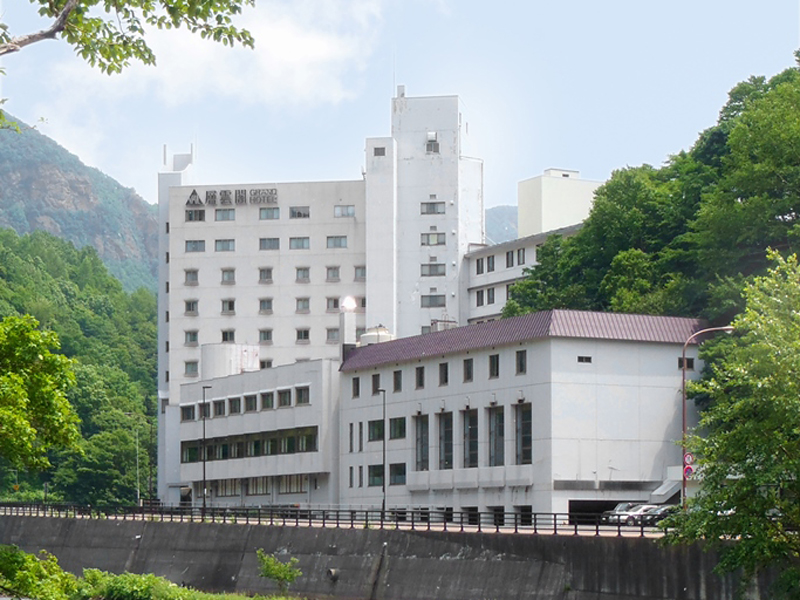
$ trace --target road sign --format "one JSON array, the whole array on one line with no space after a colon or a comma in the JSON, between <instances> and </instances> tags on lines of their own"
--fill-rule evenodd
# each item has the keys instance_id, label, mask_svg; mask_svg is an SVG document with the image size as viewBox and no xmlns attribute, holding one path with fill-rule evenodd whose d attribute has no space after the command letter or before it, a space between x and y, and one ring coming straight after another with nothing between
<instances>
[{"instance_id":1,"label":"road sign","mask_svg":"<svg viewBox=\"0 0 800 600\"><path fill-rule=\"evenodd\" d=\"M687 465L691 465L693 464L695 459L693 454L689 452L688 452L684 454L684 464Z\"/></svg>"},{"instance_id":2,"label":"road sign","mask_svg":"<svg viewBox=\"0 0 800 600\"><path fill-rule=\"evenodd\" d=\"M693 475L695 471L694 467L690 465L686 465L684 468L684 476L686 479L690 479Z\"/></svg>"}]
</instances>

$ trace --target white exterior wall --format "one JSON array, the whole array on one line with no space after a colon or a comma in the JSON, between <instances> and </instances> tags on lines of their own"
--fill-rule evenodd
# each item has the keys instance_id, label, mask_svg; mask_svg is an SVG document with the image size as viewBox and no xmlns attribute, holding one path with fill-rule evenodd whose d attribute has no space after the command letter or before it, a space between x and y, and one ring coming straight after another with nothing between
<instances>
[{"instance_id":1,"label":"white exterior wall","mask_svg":"<svg viewBox=\"0 0 800 600\"><path fill-rule=\"evenodd\" d=\"M482 179L482 162L461 156L461 138L467 136L457 96L406 98L401 90L399 97L393 99L392 116L392 135L397 145L397 327L394 333L399 337L417 335L434 320L458 318L459 310L459 268L470 243L482 243L484 227ZM445 276L421 276L421 264L445 264ZM430 202L444 202L444 214L421 214L421 204ZM445 307L422 308L422 296L445 296ZM421 245L421 235L432 233L444 234L444 245ZM438 145L438 152L428 151L428 142L434 140Z\"/></svg>"},{"instance_id":2,"label":"white exterior wall","mask_svg":"<svg viewBox=\"0 0 800 600\"><path fill-rule=\"evenodd\" d=\"M188 384L181 387L181 406L194 406L196 419L180 423L180 442L198 446L203 438L203 422L199 409L203 396L202 385L212 386L206 392L206 401L213 407L214 401L237 397L242 399L242 413L205 419L205 438L209 446L219 439L231 440L247 435L310 427L318 429L317 451L206 461L206 481L210 496L206 502L211 506L266 505L330 505L335 503L338 495L337 458L339 450L336 432L338 397L338 361L314 360L239 375ZM196 505L202 502L202 461L180 464L181 484L193 487L193 500ZM306 490L296 493L280 493L280 476L302 476ZM242 492L236 496L218 496L221 480L240 480ZM268 477L267 494L257 494L248 488L248 479L255 477ZM297 406L294 389L307 386L310 391L310 403ZM292 406L277 407L278 390L293 390ZM275 408L262 410L260 395L264 392L274 392ZM245 412L244 395L256 395L259 403L257 412Z\"/></svg>"},{"instance_id":3,"label":"white exterior wall","mask_svg":"<svg viewBox=\"0 0 800 600\"><path fill-rule=\"evenodd\" d=\"M668 468L681 464L681 451L676 442L681 436L679 345L553 338L463 354L426 358L375 369L341 374L340 449L341 504L381 506L382 487L368 485L368 466L382 464L382 441L367 442L369 420L381 420L383 397L371 393L371 376L377 372L386 391L387 425L392 417L406 417L406 438L387 441L387 464L406 463L406 485L387 485L387 507L479 509L502 506L507 513L527 505L535 512L568 512L570 500L649 501L651 492L668 478ZM532 464L518 465L516 461L515 411L520 399L532 405ZM488 411L495 406L504 406L504 466L489 466ZM479 467L464 469L463 412L467 405L478 409ZM438 469L438 414L454 412L453 435L454 469ZM415 417L420 413L429 417L429 470L415 471ZM488 379L489 354L500 354L500 377ZM515 374L516 350L527 351L527 373ZM463 359L474 359L474 382L463 383ZM438 386L438 364L449 363L449 385ZM425 367L425 389L415 389L415 367ZM393 392L393 373L402 370L403 391ZM361 379L361 397L352 399L352 377ZM352 422L355 434L353 453L349 446L349 430ZM359 451L358 437L359 423L363 425L363 451ZM690 424L697 423L694 407L689 404ZM348 485L351 466L356 474L353 488ZM578 363L577 356L591 356L592 363ZM358 467L364 471L363 487L358 485ZM696 356L696 348L690 347L688 356Z\"/></svg>"},{"instance_id":4,"label":"white exterior wall","mask_svg":"<svg viewBox=\"0 0 800 600\"><path fill-rule=\"evenodd\" d=\"M580 223L586 219L591 209L594 197L594 192L602 183L588 180L582 180L578 171L559 169L546 169L544 174L518 183L518 236L524 237Z\"/></svg>"}]
</instances>

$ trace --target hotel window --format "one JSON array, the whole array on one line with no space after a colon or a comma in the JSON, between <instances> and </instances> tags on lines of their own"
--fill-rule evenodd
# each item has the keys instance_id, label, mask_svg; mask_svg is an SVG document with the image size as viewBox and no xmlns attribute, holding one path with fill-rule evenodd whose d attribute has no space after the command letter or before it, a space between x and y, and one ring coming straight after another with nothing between
<instances>
[{"instance_id":1,"label":"hotel window","mask_svg":"<svg viewBox=\"0 0 800 600\"><path fill-rule=\"evenodd\" d=\"M373 487L379 487L383 486L384 474L384 465L368 465L368 486Z\"/></svg>"},{"instance_id":2,"label":"hotel window","mask_svg":"<svg viewBox=\"0 0 800 600\"><path fill-rule=\"evenodd\" d=\"M694 357L686 357L686 371L694 371ZM683 357L678 357L678 369L683 369ZM586 357L590 359L590 360L586 362L591 362L591 357ZM580 359L579 362L583 362Z\"/></svg>"},{"instance_id":3,"label":"hotel window","mask_svg":"<svg viewBox=\"0 0 800 600\"><path fill-rule=\"evenodd\" d=\"M221 341L224 343L230 343L235 342L235 330L221 330Z\"/></svg>"},{"instance_id":4,"label":"hotel window","mask_svg":"<svg viewBox=\"0 0 800 600\"><path fill-rule=\"evenodd\" d=\"M259 268L259 283L272 283L273 273L273 268Z\"/></svg>"},{"instance_id":5,"label":"hotel window","mask_svg":"<svg viewBox=\"0 0 800 600\"><path fill-rule=\"evenodd\" d=\"M295 401L297 405L304 405L310 403L310 388L306 386L295 388Z\"/></svg>"},{"instance_id":6,"label":"hotel window","mask_svg":"<svg viewBox=\"0 0 800 600\"><path fill-rule=\"evenodd\" d=\"M354 467L350 465L349 470L349 487L352 488L354 487Z\"/></svg>"},{"instance_id":7,"label":"hotel window","mask_svg":"<svg viewBox=\"0 0 800 600\"><path fill-rule=\"evenodd\" d=\"M198 405L200 417L202 419L206 419L211 417L211 413L210 402L205 402L207 403L202 403Z\"/></svg>"},{"instance_id":8,"label":"hotel window","mask_svg":"<svg viewBox=\"0 0 800 600\"><path fill-rule=\"evenodd\" d=\"M516 374L518 375L525 374L527 370L527 354L526 350L517 350L516 353Z\"/></svg>"},{"instance_id":9,"label":"hotel window","mask_svg":"<svg viewBox=\"0 0 800 600\"><path fill-rule=\"evenodd\" d=\"M263 370L263 369L267 369L272 368L274 362L270 359L266 359L264 360L260 360L259 363L259 368Z\"/></svg>"},{"instance_id":10,"label":"hotel window","mask_svg":"<svg viewBox=\"0 0 800 600\"><path fill-rule=\"evenodd\" d=\"M188 377L196 377L198 374L198 361L185 361L184 375Z\"/></svg>"},{"instance_id":11,"label":"hotel window","mask_svg":"<svg viewBox=\"0 0 800 600\"><path fill-rule=\"evenodd\" d=\"M310 249L310 237L291 237L289 240L290 245L290 249Z\"/></svg>"},{"instance_id":12,"label":"hotel window","mask_svg":"<svg viewBox=\"0 0 800 600\"><path fill-rule=\"evenodd\" d=\"M338 312L339 308L339 297L327 297L326 300L326 308L327 312Z\"/></svg>"},{"instance_id":13,"label":"hotel window","mask_svg":"<svg viewBox=\"0 0 800 600\"><path fill-rule=\"evenodd\" d=\"M340 339L340 330L337 328L327 328L326 331L326 342L331 343L338 343Z\"/></svg>"},{"instance_id":14,"label":"hotel window","mask_svg":"<svg viewBox=\"0 0 800 600\"><path fill-rule=\"evenodd\" d=\"M493 255L491 256L486 257L486 262L487 272L493 272L495 269L495 256Z\"/></svg>"},{"instance_id":15,"label":"hotel window","mask_svg":"<svg viewBox=\"0 0 800 600\"><path fill-rule=\"evenodd\" d=\"M478 466L478 455L479 451L478 442L478 409L462 410L463 426L463 468L474 468Z\"/></svg>"},{"instance_id":16,"label":"hotel window","mask_svg":"<svg viewBox=\"0 0 800 600\"><path fill-rule=\"evenodd\" d=\"M439 143L437 139L437 132L427 132L426 153L434 153L438 154L440 150Z\"/></svg>"},{"instance_id":17,"label":"hotel window","mask_svg":"<svg viewBox=\"0 0 800 600\"><path fill-rule=\"evenodd\" d=\"M446 265L443 263L432 263L428 264L421 264L421 276L442 276L446 275Z\"/></svg>"},{"instance_id":18,"label":"hotel window","mask_svg":"<svg viewBox=\"0 0 800 600\"><path fill-rule=\"evenodd\" d=\"M390 474L389 485L406 485L406 463L394 463L390 465Z\"/></svg>"},{"instance_id":19,"label":"hotel window","mask_svg":"<svg viewBox=\"0 0 800 600\"><path fill-rule=\"evenodd\" d=\"M352 398L356 398L360 397L360 378L358 377L353 377L352 382Z\"/></svg>"},{"instance_id":20,"label":"hotel window","mask_svg":"<svg viewBox=\"0 0 800 600\"><path fill-rule=\"evenodd\" d=\"M395 370L393 373L393 392L402 392L402 370Z\"/></svg>"},{"instance_id":21,"label":"hotel window","mask_svg":"<svg viewBox=\"0 0 800 600\"><path fill-rule=\"evenodd\" d=\"M488 409L489 439L489 466L500 466L504 465L504 446L505 442L504 433L504 407L501 406Z\"/></svg>"},{"instance_id":22,"label":"hotel window","mask_svg":"<svg viewBox=\"0 0 800 600\"><path fill-rule=\"evenodd\" d=\"M234 251L235 249L235 240L231 239L223 239L219 240L215 240L215 252Z\"/></svg>"},{"instance_id":23,"label":"hotel window","mask_svg":"<svg viewBox=\"0 0 800 600\"><path fill-rule=\"evenodd\" d=\"M296 267L296 282L301 283L308 283L310 280L310 267Z\"/></svg>"},{"instance_id":24,"label":"hotel window","mask_svg":"<svg viewBox=\"0 0 800 600\"><path fill-rule=\"evenodd\" d=\"M294 206L290 208L289 219L305 219L310 217L310 206Z\"/></svg>"},{"instance_id":25,"label":"hotel window","mask_svg":"<svg viewBox=\"0 0 800 600\"><path fill-rule=\"evenodd\" d=\"M445 237L445 233L422 233L421 236L421 246L428 246L445 245L446 242Z\"/></svg>"},{"instance_id":26,"label":"hotel window","mask_svg":"<svg viewBox=\"0 0 800 600\"><path fill-rule=\"evenodd\" d=\"M229 414L241 414L241 397L236 397L234 398L229 398L228 401L229 405L228 410Z\"/></svg>"},{"instance_id":27,"label":"hotel window","mask_svg":"<svg viewBox=\"0 0 800 600\"><path fill-rule=\"evenodd\" d=\"M473 358L463 359L463 382L473 382L473 370L474 362Z\"/></svg>"},{"instance_id":28,"label":"hotel window","mask_svg":"<svg viewBox=\"0 0 800 600\"><path fill-rule=\"evenodd\" d=\"M327 236L326 244L327 248L347 248L347 236Z\"/></svg>"},{"instance_id":29,"label":"hotel window","mask_svg":"<svg viewBox=\"0 0 800 600\"><path fill-rule=\"evenodd\" d=\"M500 358L499 354L493 354L489 356L489 378L499 378L500 362Z\"/></svg>"},{"instance_id":30,"label":"hotel window","mask_svg":"<svg viewBox=\"0 0 800 600\"><path fill-rule=\"evenodd\" d=\"M198 330L186 330L185 333L185 339L184 344L187 346L196 346L198 343Z\"/></svg>"},{"instance_id":31,"label":"hotel window","mask_svg":"<svg viewBox=\"0 0 800 600\"><path fill-rule=\"evenodd\" d=\"M445 202L421 202L421 215L444 214L445 212Z\"/></svg>"},{"instance_id":32,"label":"hotel window","mask_svg":"<svg viewBox=\"0 0 800 600\"><path fill-rule=\"evenodd\" d=\"M590 356L578 356L577 358L577 362L580 363L588 364L592 363L592 357ZM687 369L689 365L689 363L688 358L687 360ZM693 361L692 363L692 368L693 366ZM679 363L680 365L680 361L679 359Z\"/></svg>"},{"instance_id":33,"label":"hotel window","mask_svg":"<svg viewBox=\"0 0 800 600\"><path fill-rule=\"evenodd\" d=\"M447 412L438 414L439 452L439 462L438 469L445 470L453 469L453 412Z\"/></svg>"},{"instance_id":34,"label":"hotel window","mask_svg":"<svg viewBox=\"0 0 800 600\"><path fill-rule=\"evenodd\" d=\"M310 306L310 299L307 297L300 297L296 299L296 313L308 313Z\"/></svg>"},{"instance_id":35,"label":"hotel window","mask_svg":"<svg viewBox=\"0 0 800 600\"><path fill-rule=\"evenodd\" d=\"M283 494L306 493L307 491L306 485L307 477L303 475L285 475L280 476L279 489L279 494Z\"/></svg>"},{"instance_id":36,"label":"hotel window","mask_svg":"<svg viewBox=\"0 0 800 600\"><path fill-rule=\"evenodd\" d=\"M418 366L415 370L415 377L416 389L423 389L425 386L425 366Z\"/></svg>"},{"instance_id":37,"label":"hotel window","mask_svg":"<svg viewBox=\"0 0 800 600\"><path fill-rule=\"evenodd\" d=\"M355 205L338 205L334 207L334 218L355 217Z\"/></svg>"},{"instance_id":38,"label":"hotel window","mask_svg":"<svg viewBox=\"0 0 800 600\"><path fill-rule=\"evenodd\" d=\"M262 344L271 344L273 339L272 329L259 329L259 342Z\"/></svg>"},{"instance_id":39,"label":"hotel window","mask_svg":"<svg viewBox=\"0 0 800 600\"><path fill-rule=\"evenodd\" d=\"M185 240L185 252L205 252L205 240Z\"/></svg>"},{"instance_id":40,"label":"hotel window","mask_svg":"<svg viewBox=\"0 0 800 600\"><path fill-rule=\"evenodd\" d=\"M476 293L476 306L480 307L484 305L484 290L477 290Z\"/></svg>"},{"instance_id":41,"label":"hotel window","mask_svg":"<svg viewBox=\"0 0 800 600\"><path fill-rule=\"evenodd\" d=\"M280 211L279 207L262 207L259 211L259 220L278 220L280 217Z\"/></svg>"},{"instance_id":42,"label":"hotel window","mask_svg":"<svg viewBox=\"0 0 800 600\"><path fill-rule=\"evenodd\" d=\"M429 420L428 415L419 415L414 417L415 437L415 471L427 471L429 468Z\"/></svg>"},{"instance_id":43,"label":"hotel window","mask_svg":"<svg viewBox=\"0 0 800 600\"><path fill-rule=\"evenodd\" d=\"M225 299L221 301L221 314L235 314L235 299Z\"/></svg>"},{"instance_id":44,"label":"hotel window","mask_svg":"<svg viewBox=\"0 0 800 600\"><path fill-rule=\"evenodd\" d=\"M292 390L278 390L278 407L287 407L291 406L292 402L291 397L292 399Z\"/></svg>"},{"instance_id":45,"label":"hotel window","mask_svg":"<svg viewBox=\"0 0 800 600\"><path fill-rule=\"evenodd\" d=\"M274 392L264 392L260 394L261 400L261 410L269 410L274 408Z\"/></svg>"},{"instance_id":46,"label":"hotel window","mask_svg":"<svg viewBox=\"0 0 800 600\"><path fill-rule=\"evenodd\" d=\"M201 209L191 209L185 211L185 221L190 222L205 221L205 210Z\"/></svg>"},{"instance_id":47,"label":"hotel window","mask_svg":"<svg viewBox=\"0 0 800 600\"><path fill-rule=\"evenodd\" d=\"M257 395L245 395L245 412L253 412L257 411Z\"/></svg>"},{"instance_id":48,"label":"hotel window","mask_svg":"<svg viewBox=\"0 0 800 600\"><path fill-rule=\"evenodd\" d=\"M181 409L181 421L195 421L195 406L182 406Z\"/></svg>"},{"instance_id":49,"label":"hotel window","mask_svg":"<svg viewBox=\"0 0 800 600\"><path fill-rule=\"evenodd\" d=\"M185 314L187 315L194 316L198 314L198 300L185 300Z\"/></svg>"},{"instance_id":50,"label":"hotel window","mask_svg":"<svg viewBox=\"0 0 800 600\"><path fill-rule=\"evenodd\" d=\"M406 436L406 417L398 417L396 418L391 418L389 421L389 440L400 439L404 439Z\"/></svg>"},{"instance_id":51,"label":"hotel window","mask_svg":"<svg viewBox=\"0 0 800 600\"><path fill-rule=\"evenodd\" d=\"M364 435L363 426L363 422L359 422L358 435L358 450L359 452L363 452L363 441Z\"/></svg>"},{"instance_id":52,"label":"hotel window","mask_svg":"<svg viewBox=\"0 0 800 600\"><path fill-rule=\"evenodd\" d=\"M230 285L235 284L235 269L221 269L221 283L226 285Z\"/></svg>"},{"instance_id":53,"label":"hotel window","mask_svg":"<svg viewBox=\"0 0 800 600\"><path fill-rule=\"evenodd\" d=\"M447 386L449 382L449 363L445 362L439 364L439 386Z\"/></svg>"},{"instance_id":54,"label":"hotel window","mask_svg":"<svg viewBox=\"0 0 800 600\"><path fill-rule=\"evenodd\" d=\"M510 268L514 266L514 252L515 251L511 250L506 252L506 268Z\"/></svg>"},{"instance_id":55,"label":"hotel window","mask_svg":"<svg viewBox=\"0 0 800 600\"><path fill-rule=\"evenodd\" d=\"M494 304L495 300L495 288L491 287L493 288L488 288L486 291L486 303L489 304Z\"/></svg>"},{"instance_id":56,"label":"hotel window","mask_svg":"<svg viewBox=\"0 0 800 600\"><path fill-rule=\"evenodd\" d=\"M259 250L280 250L280 238L259 238Z\"/></svg>"},{"instance_id":57,"label":"hotel window","mask_svg":"<svg viewBox=\"0 0 800 600\"><path fill-rule=\"evenodd\" d=\"M530 403L516 404L516 464L532 464L532 406Z\"/></svg>"},{"instance_id":58,"label":"hotel window","mask_svg":"<svg viewBox=\"0 0 800 600\"><path fill-rule=\"evenodd\" d=\"M358 281L362 281L366 279L366 266L356 266L355 269L355 280Z\"/></svg>"},{"instance_id":59,"label":"hotel window","mask_svg":"<svg viewBox=\"0 0 800 600\"><path fill-rule=\"evenodd\" d=\"M525 264L525 248L521 248L517 250L517 265L521 265Z\"/></svg>"},{"instance_id":60,"label":"hotel window","mask_svg":"<svg viewBox=\"0 0 800 600\"><path fill-rule=\"evenodd\" d=\"M259 310L260 314L272 314L273 310L273 298L260 298L259 301Z\"/></svg>"},{"instance_id":61,"label":"hotel window","mask_svg":"<svg viewBox=\"0 0 800 600\"><path fill-rule=\"evenodd\" d=\"M308 343L310 340L310 330L307 328L301 328L296 330L296 343Z\"/></svg>"},{"instance_id":62,"label":"hotel window","mask_svg":"<svg viewBox=\"0 0 800 600\"><path fill-rule=\"evenodd\" d=\"M484 273L484 259L482 258L478 258L475 263L476 265L476 275L480 275Z\"/></svg>"},{"instance_id":63,"label":"hotel window","mask_svg":"<svg viewBox=\"0 0 800 600\"><path fill-rule=\"evenodd\" d=\"M349 423L349 452L352 453L354 452L354 423L350 422L352 423Z\"/></svg>"},{"instance_id":64,"label":"hotel window","mask_svg":"<svg viewBox=\"0 0 800 600\"><path fill-rule=\"evenodd\" d=\"M381 381L379 372L371 375L372 395L376 395L379 394L381 387Z\"/></svg>"},{"instance_id":65,"label":"hotel window","mask_svg":"<svg viewBox=\"0 0 800 600\"><path fill-rule=\"evenodd\" d=\"M386 155L386 148L384 147L374 147L373 150L373 155L376 157L381 156L381 157Z\"/></svg>"},{"instance_id":66,"label":"hotel window","mask_svg":"<svg viewBox=\"0 0 800 600\"><path fill-rule=\"evenodd\" d=\"M193 286L198 285L199 277L199 273L197 269L186 269L185 272L184 284Z\"/></svg>"},{"instance_id":67,"label":"hotel window","mask_svg":"<svg viewBox=\"0 0 800 600\"><path fill-rule=\"evenodd\" d=\"M368 441L380 441L384 439L384 420L373 420L368 422Z\"/></svg>"},{"instance_id":68,"label":"hotel window","mask_svg":"<svg viewBox=\"0 0 800 600\"><path fill-rule=\"evenodd\" d=\"M235 209L215 209L215 221L235 221Z\"/></svg>"},{"instance_id":69,"label":"hotel window","mask_svg":"<svg viewBox=\"0 0 800 600\"><path fill-rule=\"evenodd\" d=\"M445 294L438 294L434 295L421 295L421 308L428 308L445 307L446 303Z\"/></svg>"},{"instance_id":70,"label":"hotel window","mask_svg":"<svg viewBox=\"0 0 800 600\"><path fill-rule=\"evenodd\" d=\"M335 282L340 280L340 267L337 266L333 267L326 267L326 281Z\"/></svg>"}]
</instances>

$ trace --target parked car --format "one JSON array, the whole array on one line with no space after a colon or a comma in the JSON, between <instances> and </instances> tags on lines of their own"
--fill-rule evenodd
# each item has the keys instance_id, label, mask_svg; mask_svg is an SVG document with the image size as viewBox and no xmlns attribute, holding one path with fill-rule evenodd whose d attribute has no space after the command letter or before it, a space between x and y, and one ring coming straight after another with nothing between
<instances>
[{"instance_id":1,"label":"parked car","mask_svg":"<svg viewBox=\"0 0 800 600\"><path fill-rule=\"evenodd\" d=\"M620 514L620 522L629 526L640 525L643 515L659 506L657 505L641 504L632 508L625 513Z\"/></svg>"},{"instance_id":2,"label":"parked car","mask_svg":"<svg viewBox=\"0 0 800 600\"><path fill-rule=\"evenodd\" d=\"M681 508L677 505L659 505L642 514L639 519L639 524L646 526L654 526Z\"/></svg>"},{"instance_id":3,"label":"parked car","mask_svg":"<svg viewBox=\"0 0 800 600\"><path fill-rule=\"evenodd\" d=\"M608 511L604 511L601 515L600 522L604 524L616 524L620 522L620 516L639 504L635 502L623 502L616 505L614 509Z\"/></svg>"}]
</instances>

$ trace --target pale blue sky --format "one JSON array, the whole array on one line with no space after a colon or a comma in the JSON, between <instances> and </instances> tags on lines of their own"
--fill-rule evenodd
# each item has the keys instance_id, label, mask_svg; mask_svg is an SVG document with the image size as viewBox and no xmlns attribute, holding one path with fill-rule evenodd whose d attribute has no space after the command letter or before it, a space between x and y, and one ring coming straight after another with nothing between
<instances>
[{"instance_id":1,"label":"pale blue sky","mask_svg":"<svg viewBox=\"0 0 800 600\"><path fill-rule=\"evenodd\" d=\"M615 168L646 163L657 165L694 142L699 131L713 124L731 86L751 75L772 75L794 64L792 53L800 46L798 0L606 0L515 0L257 0L257 9L247 11L239 22L256 34L256 50L230 49L174 32L152 35L158 67L135 66L121 76L103 76L82 63L63 42L44 42L5 57L2 95L10 99L4 108L29 123L45 118L39 130L154 203L162 144L182 153L194 142L198 152L195 183L271 182L360 178L365 137L389 134L390 101L396 84L405 84L408 96L458 94L463 101L478 154L485 162L486 207L516 203L516 183L552 167L577 169L588 179L605 180ZM3 19L15 35L43 27L28 0L4 0Z\"/></svg>"}]
</instances>

